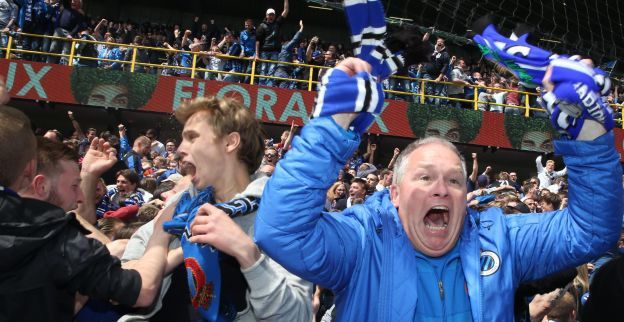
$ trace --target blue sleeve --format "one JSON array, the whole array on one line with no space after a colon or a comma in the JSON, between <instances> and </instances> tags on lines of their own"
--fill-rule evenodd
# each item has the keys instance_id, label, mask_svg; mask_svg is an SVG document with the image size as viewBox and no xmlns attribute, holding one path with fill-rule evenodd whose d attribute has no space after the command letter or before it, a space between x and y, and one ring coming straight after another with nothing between
<instances>
[{"instance_id":1,"label":"blue sleeve","mask_svg":"<svg viewBox=\"0 0 624 322\"><path fill-rule=\"evenodd\" d=\"M122 52L118 49L116 48L112 50L111 57L110 59L115 60L123 60L124 56L123 58ZM113 62L115 63L112 63L111 69L116 70L120 70L122 67L122 63L118 62Z\"/></svg>"},{"instance_id":2,"label":"blue sleeve","mask_svg":"<svg viewBox=\"0 0 624 322\"><path fill-rule=\"evenodd\" d=\"M123 159L123 158L131 149L131 147L130 147L127 135L125 135L120 137L120 142L119 159Z\"/></svg>"},{"instance_id":3,"label":"blue sleeve","mask_svg":"<svg viewBox=\"0 0 624 322\"><path fill-rule=\"evenodd\" d=\"M555 152L564 156L565 163L568 168L569 196L569 207L563 210L539 214L506 216L512 250L514 254L516 275L523 281L532 280L563 269L589 262L612 247L619 237L622 224L623 202L622 172L619 155L614 147L614 133L610 132L592 141L555 141Z\"/></svg>"},{"instance_id":4,"label":"blue sleeve","mask_svg":"<svg viewBox=\"0 0 624 322\"><path fill-rule=\"evenodd\" d=\"M340 289L347 285L362 251L365 238L365 226L353 216L346 215L342 213L322 213L327 190L335 180L341 168L359 145L359 138L356 133L346 131L337 125L331 117L322 117L313 120L303 128L301 136L295 137L292 148L280 162L264 190L255 225L255 239L260 248L273 259L291 272L302 278L333 289Z\"/></svg>"},{"instance_id":5,"label":"blue sleeve","mask_svg":"<svg viewBox=\"0 0 624 322\"><path fill-rule=\"evenodd\" d=\"M283 45L282 51L286 50L287 52L292 51L292 50L297 43L298 43L302 33L298 31L297 31L293 38L284 46Z\"/></svg>"}]
</instances>

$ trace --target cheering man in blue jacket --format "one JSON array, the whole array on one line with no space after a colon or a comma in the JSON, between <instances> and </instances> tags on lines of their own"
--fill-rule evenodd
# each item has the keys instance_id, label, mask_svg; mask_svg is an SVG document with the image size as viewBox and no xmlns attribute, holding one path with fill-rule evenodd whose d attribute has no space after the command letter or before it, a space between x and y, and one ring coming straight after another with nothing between
<instances>
[{"instance_id":1,"label":"cheering man in blue jacket","mask_svg":"<svg viewBox=\"0 0 624 322\"><path fill-rule=\"evenodd\" d=\"M410 144L397 159L392 186L369 197L365 204L352 207L340 213L322 212L326 190L335 180L340 169L360 144L360 135L351 129L359 113L339 113L313 119L294 140L292 148L278 166L264 191L255 227L257 243L266 253L290 271L306 279L336 292L336 321L513 321L513 296L518 284L585 263L610 248L619 237L623 210L622 174L618 154L615 149L609 110L595 100L600 91L594 81L597 73L583 60L562 58L550 63L544 79L544 104L553 116L553 123L567 138L555 142L555 151L564 156L569 178L569 207L563 210L537 214L504 215L500 207L477 211L466 208L466 168L462 156L452 144L442 138L426 138ZM355 79L372 70L364 60L349 58L336 67L331 75L339 73ZM327 75L318 105L342 104L347 95L324 95L333 90L332 77ZM368 110L360 104L369 99L370 86L365 94L353 99L354 112ZM366 82L358 78L357 86Z\"/></svg>"}]
</instances>

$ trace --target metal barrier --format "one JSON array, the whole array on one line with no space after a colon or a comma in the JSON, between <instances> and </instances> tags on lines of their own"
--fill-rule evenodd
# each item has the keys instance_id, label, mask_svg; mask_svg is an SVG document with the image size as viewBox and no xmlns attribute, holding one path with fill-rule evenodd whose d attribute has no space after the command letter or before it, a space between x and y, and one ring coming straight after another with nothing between
<instances>
[{"instance_id":1,"label":"metal barrier","mask_svg":"<svg viewBox=\"0 0 624 322\"><path fill-rule=\"evenodd\" d=\"M130 65L129 71L133 74L138 66L161 69L186 70L190 71L190 78L195 79L197 72L241 76L245 80L249 79L249 84L253 85L257 83L257 79L275 80L296 83L307 83L307 91L314 91L313 85L320 83L313 80L315 71L319 73L321 69L329 69L330 67L296 63L275 61L255 58L231 56L220 54L214 55L199 51L188 51L165 48L143 46L131 44L121 44L72 38L68 38L18 32L9 34L5 58L10 59L12 53L16 53L60 57L67 57L69 66L74 66L74 59L94 60L101 62L119 63L123 65ZM538 112L546 112L540 107L530 106L531 97L537 97L539 94L510 89L487 87L472 85L459 85L449 82L436 82L436 80L415 78L395 75L391 78L404 80L411 83L418 82L419 86L419 93L390 90L385 90L386 93L411 97L416 101L416 96L421 104L425 103L427 99L436 99L454 102L471 103L473 110L479 110L479 105L485 105L524 110L520 113L526 117L531 117L531 111ZM42 52L15 48L14 35L25 37L36 37L67 42L71 42L70 54ZM133 50L130 61L109 59L76 55L75 48L78 43L90 43L96 45L115 46ZM137 52L140 49L192 55L192 62L191 67L154 64L137 61ZM283 78L274 76L258 74L256 70L259 63L271 63L276 65L288 65L296 67L302 67L308 69L308 79ZM218 70L197 67L197 59L207 56L213 56L221 59L246 61L251 67L249 73ZM463 99L425 94L426 83L432 83L467 87L473 89L473 99ZM504 92L511 93L517 93L524 97L524 105L520 106L484 101L479 101L480 90L490 90L492 94ZM610 104L614 111L623 109L624 104ZM624 128L623 116L615 119L618 125Z\"/></svg>"}]
</instances>

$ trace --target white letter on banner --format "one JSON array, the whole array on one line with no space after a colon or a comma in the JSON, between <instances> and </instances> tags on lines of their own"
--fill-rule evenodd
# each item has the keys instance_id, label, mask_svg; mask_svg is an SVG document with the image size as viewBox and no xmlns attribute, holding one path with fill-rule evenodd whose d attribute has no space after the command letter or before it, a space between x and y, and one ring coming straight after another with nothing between
<instances>
[{"instance_id":1,"label":"white letter on banner","mask_svg":"<svg viewBox=\"0 0 624 322\"><path fill-rule=\"evenodd\" d=\"M258 88L257 94L256 107L256 119L262 120L263 112L266 111L267 118L271 121L276 121L274 114L272 110L272 106L274 106L277 101L277 95L274 90L263 88Z\"/></svg>"},{"instance_id":2,"label":"white letter on banner","mask_svg":"<svg viewBox=\"0 0 624 322\"><path fill-rule=\"evenodd\" d=\"M375 124L377 124L379 128L382 133L389 133L389 131L383 120L381 116L389 104L389 102L384 102L384 104L382 108L382 112L378 114L373 114L374 118L374 122L372 123L371 124L367 130L368 131Z\"/></svg>"},{"instance_id":3,"label":"white letter on banner","mask_svg":"<svg viewBox=\"0 0 624 322\"><path fill-rule=\"evenodd\" d=\"M7 76L6 85L7 91L9 91L13 88L16 72L17 67L17 63L13 62L12 61L9 65Z\"/></svg>"},{"instance_id":4,"label":"white letter on banner","mask_svg":"<svg viewBox=\"0 0 624 322\"><path fill-rule=\"evenodd\" d=\"M216 97L219 99L223 99L226 95L227 93L232 92L236 92L240 94L242 96L243 100L243 104L248 108L250 108L251 102L250 96L247 90L241 86L232 84L233 85L227 85L223 87L217 92Z\"/></svg>"},{"instance_id":5,"label":"white letter on banner","mask_svg":"<svg viewBox=\"0 0 624 322\"><path fill-rule=\"evenodd\" d=\"M25 96L33 87L36 91L38 96L42 99L47 99L47 95L43 87L39 81L44 77L46 73L50 71L52 67L50 66L43 66L39 72L35 73L31 65L29 64L22 64L30 80L16 95L19 96Z\"/></svg>"},{"instance_id":6,"label":"white letter on banner","mask_svg":"<svg viewBox=\"0 0 624 322\"><path fill-rule=\"evenodd\" d=\"M306 125L309 121L308 111L307 110L301 92L293 92L293 93L285 109L280 118L279 122L286 122L289 117L297 117L301 118L302 122ZM294 108L295 106L299 107L295 110Z\"/></svg>"},{"instance_id":7,"label":"white letter on banner","mask_svg":"<svg viewBox=\"0 0 624 322\"><path fill-rule=\"evenodd\" d=\"M193 97L193 93L189 91L184 91L183 88L188 87L192 87L193 85L193 81L183 80L179 80L179 78L176 82L173 101L173 111L177 110L177 109L185 99L192 99Z\"/></svg>"}]
</instances>

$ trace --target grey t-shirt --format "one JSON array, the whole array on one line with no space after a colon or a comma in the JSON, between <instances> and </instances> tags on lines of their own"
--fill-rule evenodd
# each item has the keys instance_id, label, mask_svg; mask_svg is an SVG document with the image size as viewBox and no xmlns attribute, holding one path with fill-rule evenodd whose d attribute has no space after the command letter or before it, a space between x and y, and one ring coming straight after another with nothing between
<instances>
[{"instance_id":1,"label":"grey t-shirt","mask_svg":"<svg viewBox=\"0 0 624 322\"><path fill-rule=\"evenodd\" d=\"M463 70L459 68L454 68L451 72L451 80L467 80L467 76ZM451 95L464 94L464 86L462 85L450 85L447 91L448 95Z\"/></svg>"},{"instance_id":2,"label":"grey t-shirt","mask_svg":"<svg viewBox=\"0 0 624 322\"><path fill-rule=\"evenodd\" d=\"M9 0L0 0L0 29L1 29L5 28L12 18L13 19L17 19L18 8L13 1Z\"/></svg>"}]
</instances>

